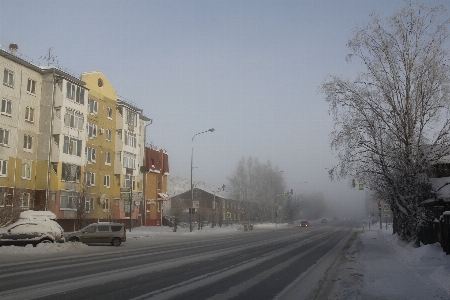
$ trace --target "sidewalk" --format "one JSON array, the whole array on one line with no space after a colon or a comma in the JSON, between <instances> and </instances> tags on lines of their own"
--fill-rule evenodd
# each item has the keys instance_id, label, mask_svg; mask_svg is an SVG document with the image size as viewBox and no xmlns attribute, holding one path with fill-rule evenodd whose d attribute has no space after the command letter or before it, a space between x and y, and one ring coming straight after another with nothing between
<instances>
[{"instance_id":1,"label":"sidewalk","mask_svg":"<svg viewBox=\"0 0 450 300\"><path fill-rule=\"evenodd\" d=\"M392 228L386 230L383 223L383 229L379 229L379 224L373 224L370 229L357 228L358 235L343 257L341 262L332 273L333 284L327 294L327 299L421 299L450 299L450 255L445 255L439 244L425 245L415 248L398 239L397 235L392 235Z\"/></svg>"}]
</instances>

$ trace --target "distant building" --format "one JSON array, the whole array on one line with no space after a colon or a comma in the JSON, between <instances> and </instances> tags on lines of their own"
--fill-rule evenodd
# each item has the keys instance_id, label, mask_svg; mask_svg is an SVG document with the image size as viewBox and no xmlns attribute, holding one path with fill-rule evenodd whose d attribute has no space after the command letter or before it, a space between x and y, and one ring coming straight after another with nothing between
<instances>
[{"instance_id":1,"label":"distant building","mask_svg":"<svg viewBox=\"0 0 450 300\"><path fill-rule=\"evenodd\" d=\"M157 150L149 147L145 147L145 158L144 185L145 189L144 196L144 221L146 226L163 226L163 215L165 212L164 203L171 202L168 194L167 193L167 189L169 173L169 165L167 152L161 149Z\"/></svg>"}]
</instances>

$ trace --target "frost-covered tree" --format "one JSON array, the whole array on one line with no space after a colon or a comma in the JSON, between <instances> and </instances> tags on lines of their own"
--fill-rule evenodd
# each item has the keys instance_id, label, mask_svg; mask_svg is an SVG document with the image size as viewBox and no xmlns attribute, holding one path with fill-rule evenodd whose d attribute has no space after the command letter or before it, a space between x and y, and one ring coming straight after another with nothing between
<instances>
[{"instance_id":1,"label":"frost-covered tree","mask_svg":"<svg viewBox=\"0 0 450 300\"><path fill-rule=\"evenodd\" d=\"M254 216L260 221L274 221L274 207L277 196L283 194L285 187L282 171L274 170L270 161L265 164L260 163L257 159L250 157L247 159L241 158L237 165L235 172L228 178L229 184L227 189L233 199L243 202L242 206L246 207L246 211L247 215ZM258 211L254 211L257 207Z\"/></svg>"},{"instance_id":2,"label":"frost-covered tree","mask_svg":"<svg viewBox=\"0 0 450 300\"><path fill-rule=\"evenodd\" d=\"M332 76L320 87L326 96L336 129L331 133L331 147L338 151L339 164L330 170L331 178L354 178L363 182L378 193L392 207L394 215L399 220L400 234L409 241L416 241L421 220L424 215L418 204L430 197L431 189L427 179L430 163L448 154L450 122L448 118L450 90L448 51L449 44L448 33L449 20L444 7L430 7L408 1L405 7L388 18L383 18L374 12L371 16L371 21L364 27L356 28L348 46L352 53L347 58L361 62L364 70L353 80Z\"/></svg>"}]
</instances>

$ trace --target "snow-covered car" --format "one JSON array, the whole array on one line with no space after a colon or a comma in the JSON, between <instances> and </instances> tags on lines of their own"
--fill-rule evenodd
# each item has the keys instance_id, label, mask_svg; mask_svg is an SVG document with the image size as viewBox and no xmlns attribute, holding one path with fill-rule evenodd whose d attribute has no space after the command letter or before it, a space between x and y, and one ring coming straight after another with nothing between
<instances>
[{"instance_id":1,"label":"snow-covered car","mask_svg":"<svg viewBox=\"0 0 450 300\"><path fill-rule=\"evenodd\" d=\"M87 226L80 230L66 234L65 237L68 241L72 242L93 243L109 243L115 246L120 246L121 243L126 241L126 234L125 225L121 223L98 222Z\"/></svg>"},{"instance_id":2,"label":"snow-covered car","mask_svg":"<svg viewBox=\"0 0 450 300\"><path fill-rule=\"evenodd\" d=\"M39 218L19 219L18 221L0 231L0 246L7 246L11 245L18 246L25 246L29 244L35 246L40 243L53 243L57 242L60 243L65 241L63 228L56 222L44 217Z\"/></svg>"},{"instance_id":3,"label":"snow-covered car","mask_svg":"<svg viewBox=\"0 0 450 300\"><path fill-rule=\"evenodd\" d=\"M309 222L307 221L301 221L299 225L299 227L309 227Z\"/></svg>"}]
</instances>

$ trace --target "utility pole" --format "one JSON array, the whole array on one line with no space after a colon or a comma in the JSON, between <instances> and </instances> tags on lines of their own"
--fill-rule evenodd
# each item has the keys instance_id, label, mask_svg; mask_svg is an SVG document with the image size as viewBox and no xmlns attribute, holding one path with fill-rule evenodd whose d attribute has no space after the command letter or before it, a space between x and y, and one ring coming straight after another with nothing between
<instances>
[{"instance_id":1,"label":"utility pole","mask_svg":"<svg viewBox=\"0 0 450 300\"><path fill-rule=\"evenodd\" d=\"M382 220L381 209L382 203L380 200L378 203L379 214L380 228L381 230L382 228Z\"/></svg>"}]
</instances>

